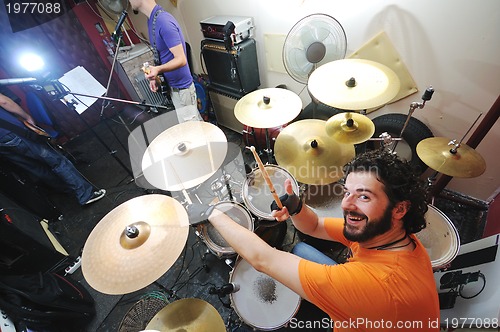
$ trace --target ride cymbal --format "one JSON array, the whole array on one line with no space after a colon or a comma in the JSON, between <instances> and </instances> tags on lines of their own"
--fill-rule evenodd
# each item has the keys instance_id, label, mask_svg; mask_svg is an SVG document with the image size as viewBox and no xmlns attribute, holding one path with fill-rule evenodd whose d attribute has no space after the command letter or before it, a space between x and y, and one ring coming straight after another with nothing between
<instances>
[{"instance_id":1,"label":"ride cymbal","mask_svg":"<svg viewBox=\"0 0 500 332\"><path fill-rule=\"evenodd\" d=\"M363 110L380 106L385 104L394 98L400 90L400 82L398 77L391 69L384 65L373 61L362 59L343 59L327 63L317 68L310 76L308 82L308 90L313 99L329 106L346 110Z\"/></svg>"},{"instance_id":2,"label":"ride cymbal","mask_svg":"<svg viewBox=\"0 0 500 332\"><path fill-rule=\"evenodd\" d=\"M196 332L225 332L226 330L224 322L221 316L213 306L207 302L200 299L192 298L186 298L170 303L156 314L146 327L146 330L155 330L163 332L173 331Z\"/></svg>"},{"instance_id":3,"label":"ride cymbal","mask_svg":"<svg viewBox=\"0 0 500 332\"><path fill-rule=\"evenodd\" d=\"M142 170L147 181L156 188L169 191L178 191L191 188L203 182L212 176L219 168L225 159L227 151L227 139L223 131L215 125L200 121L188 121L169 128L157 136L146 149L142 161Z\"/></svg>"},{"instance_id":4,"label":"ride cymbal","mask_svg":"<svg viewBox=\"0 0 500 332\"><path fill-rule=\"evenodd\" d=\"M326 121L315 119L308 119L295 122L289 125L282 130L278 136L275 143L275 157L278 164L290 172L298 182L314 185L324 185L332 183L340 179L343 175L343 166L352 159L355 155L354 145L340 143L330 136L328 136L325 129Z\"/></svg>"},{"instance_id":5,"label":"ride cymbal","mask_svg":"<svg viewBox=\"0 0 500 332\"><path fill-rule=\"evenodd\" d=\"M358 144L366 141L373 136L375 129L374 123L366 116L358 113L348 112L344 112L335 115L329 118L326 123L326 133L340 143L349 144Z\"/></svg>"},{"instance_id":6,"label":"ride cymbal","mask_svg":"<svg viewBox=\"0 0 500 332\"><path fill-rule=\"evenodd\" d=\"M100 292L113 295L124 294L138 290L152 283L164 274L175 262L186 244L189 230L189 222L187 212L179 202L169 196L153 194L136 197L118 206L108 213L93 229L84 246L82 256L82 272L89 285Z\"/></svg>"},{"instance_id":7,"label":"ride cymbal","mask_svg":"<svg viewBox=\"0 0 500 332\"><path fill-rule=\"evenodd\" d=\"M452 177L456 177L469 178L476 177L484 173L486 166L485 161L481 155L473 149L465 144L461 144L457 147L456 142L444 137L432 137L423 140L417 144L416 151L421 160L428 166L436 171Z\"/></svg>"},{"instance_id":8,"label":"ride cymbal","mask_svg":"<svg viewBox=\"0 0 500 332\"><path fill-rule=\"evenodd\" d=\"M302 102L299 96L293 92L289 90L281 88L268 88L256 90L250 93L241 98L236 104L234 110L235 117L243 124L255 128L271 128L280 126L289 122L298 116L302 107Z\"/></svg>"}]
</instances>

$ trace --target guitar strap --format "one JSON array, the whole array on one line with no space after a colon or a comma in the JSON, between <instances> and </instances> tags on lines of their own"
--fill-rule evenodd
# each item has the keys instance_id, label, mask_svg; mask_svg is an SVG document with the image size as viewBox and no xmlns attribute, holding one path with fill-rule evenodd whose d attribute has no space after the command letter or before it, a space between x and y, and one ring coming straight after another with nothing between
<instances>
[{"instance_id":1,"label":"guitar strap","mask_svg":"<svg viewBox=\"0 0 500 332\"><path fill-rule=\"evenodd\" d=\"M157 18L160 13L165 12L163 9L160 9L156 11L153 18L152 27L153 47L153 53L155 66L157 66L161 64L159 55L156 44L156 24Z\"/></svg>"},{"instance_id":2,"label":"guitar strap","mask_svg":"<svg viewBox=\"0 0 500 332\"><path fill-rule=\"evenodd\" d=\"M156 22L159 14L164 12L166 11L162 9L158 9L155 13L153 17L152 28L152 36L154 64L157 66L161 65L161 62L158 50L157 51L156 34ZM164 104L168 104L169 103L173 105L171 98L170 91L170 87L167 81L164 76L162 74L160 78L162 82L162 90L161 90L164 96L166 96L166 100L162 103Z\"/></svg>"}]
</instances>

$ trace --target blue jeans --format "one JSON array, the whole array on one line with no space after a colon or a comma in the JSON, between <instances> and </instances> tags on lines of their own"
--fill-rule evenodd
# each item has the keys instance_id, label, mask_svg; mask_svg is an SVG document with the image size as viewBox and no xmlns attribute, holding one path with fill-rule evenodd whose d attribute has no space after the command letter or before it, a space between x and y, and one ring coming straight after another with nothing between
<instances>
[{"instance_id":1,"label":"blue jeans","mask_svg":"<svg viewBox=\"0 0 500 332\"><path fill-rule=\"evenodd\" d=\"M317 249L308 244L304 242L298 242L292 250L292 253L298 256L307 260L315 262L320 264L333 265L339 264L338 263Z\"/></svg>"},{"instance_id":2,"label":"blue jeans","mask_svg":"<svg viewBox=\"0 0 500 332\"><path fill-rule=\"evenodd\" d=\"M64 192L70 192L74 194L78 200L79 204L84 205L92 196L94 188L79 172L70 161L47 144L33 141L13 133L9 133L0 138L0 153L3 157L24 170L29 174L51 187Z\"/></svg>"}]
</instances>

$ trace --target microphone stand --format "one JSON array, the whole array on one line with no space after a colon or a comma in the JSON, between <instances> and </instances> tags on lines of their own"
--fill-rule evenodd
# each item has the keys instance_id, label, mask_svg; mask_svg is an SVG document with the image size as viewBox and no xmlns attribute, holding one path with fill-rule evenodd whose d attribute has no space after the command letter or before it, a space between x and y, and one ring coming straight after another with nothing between
<instances>
[{"instance_id":1,"label":"microphone stand","mask_svg":"<svg viewBox=\"0 0 500 332\"><path fill-rule=\"evenodd\" d=\"M108 152L122 167L134 180L133 172L116 156L116 151L113 151L100 137L95 131L88 123L76 110L74 103L70 101L68 101L63 97L69 94L76 96L80 96L125 103L141 106L163 108L167 109L167 106L159 106L151 104L145 103L145 101L141 102L130 101L121 99L102 96L98 96L78 93L76 93L63 89L62 84L57 80L53 80L49 83L56 89L51 93L51 97L55 99L65 100L65 104L68 108L77 113L78 117L93 134L102 145L102 146L106 148ZM124 150L127 151L127 150L124 146Z\"/></svg>"}]
</instances>

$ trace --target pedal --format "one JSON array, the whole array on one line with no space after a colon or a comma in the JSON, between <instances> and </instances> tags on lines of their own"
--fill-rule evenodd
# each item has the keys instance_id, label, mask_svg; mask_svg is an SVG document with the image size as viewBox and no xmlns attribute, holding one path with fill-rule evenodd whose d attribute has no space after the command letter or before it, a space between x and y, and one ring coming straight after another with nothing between
<instances>
[{"instance_id":1,"label":"pedal","mask_svg":"<svg viewBox=\"0 0 500 332\"><path fill-rule=\"evenodd\" d=\"M73 263L66 268L65 271L66 274L73 274L79 267L80 269L81 263L81 256L78 256Z\"/></svg>"}]
</instances>

